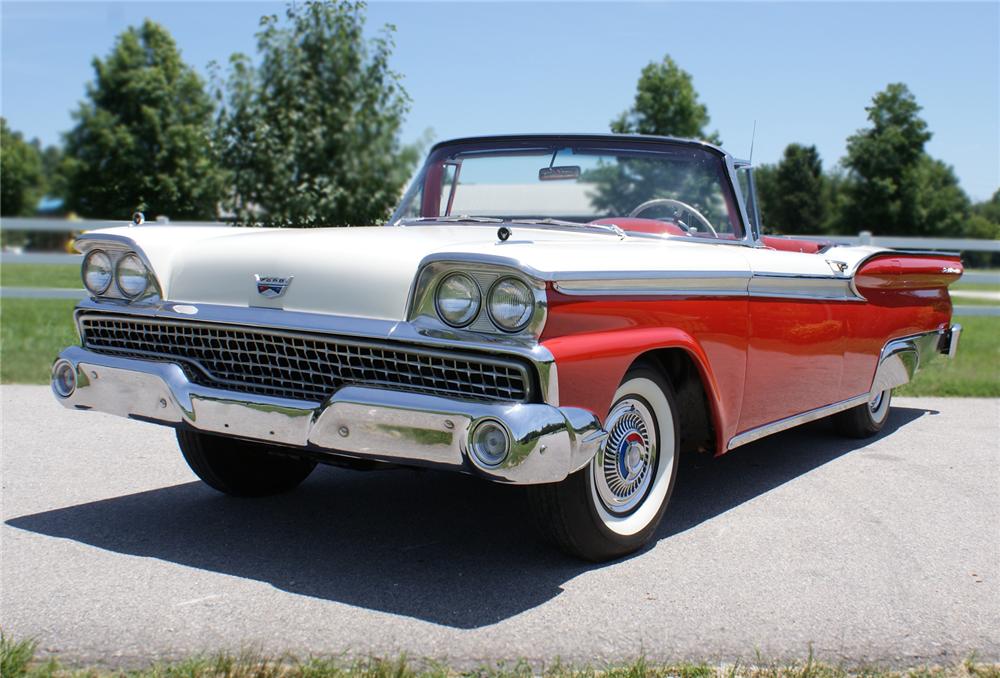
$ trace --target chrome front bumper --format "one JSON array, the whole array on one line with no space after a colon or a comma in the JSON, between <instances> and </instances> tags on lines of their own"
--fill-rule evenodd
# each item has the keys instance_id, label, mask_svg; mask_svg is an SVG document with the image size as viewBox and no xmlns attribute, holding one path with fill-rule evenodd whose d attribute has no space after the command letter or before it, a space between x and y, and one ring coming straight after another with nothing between
<instances>
[{"instance_id":1,"label":"chrome front bumper","mask_svg":"<svg viewBox=\"0 0 1000 678\"><path fill-rule=\"evenodd\" d=\"M190 382L177 364L104 355L77 346L64 349L55 365L67 360L75 375L75 389L66 397L53 387L59 402L71 409L94 410L145 421L305 449L318 453L409 464L437 466L480 475L497 481L522 484L558 482L590 462L607 435L596 416L585 409L538 404L476 402L359 386L343 386L322 404L247 394L201 386ZM495 467L480 466L468 450L469 433L485 418L502 422L511 437L511 450L506 459Z\"/></svg>"}]
</instances>

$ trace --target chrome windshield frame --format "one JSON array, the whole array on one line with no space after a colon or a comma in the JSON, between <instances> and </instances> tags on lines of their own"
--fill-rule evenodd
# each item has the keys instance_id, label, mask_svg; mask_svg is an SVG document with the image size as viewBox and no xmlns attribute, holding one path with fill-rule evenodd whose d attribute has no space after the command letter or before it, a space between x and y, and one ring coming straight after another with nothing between
<instances>
[{"instance_id":1,"label":"chrome windshield frame","mask_svg":"<svg viewBox=\"0 0 1000 678\"><path fill-rule=\"evenodd\" d=\"M730 191L736 206L738 225L742 233L742 238L727 240L697 235L683 237L685 241L761 247L760 234L749 216L749 212L738 183L737 163L742 163L719 147L709 143L695 140L661 136L604 134L526 134L522 135L504 135L462 138L439 142L431 148L423 164L410 183L386 225L397 226L405 225L406 218L400 212L403 206L409 203L424 181L430 159L442 149L453 147L472 146L494 143L512 150L567 145L595 144L600 148L628 150L646 150L655 152L656 148L685 146L705 150L715 155L722 161L725 171L721 174L726 177L723 188ZM435 223L432 217L423 217L425 223ZM450 224L457 220L452 217L445 217ZM668 239L681 236L664 236Z\"/></svg>"}]
</instances>

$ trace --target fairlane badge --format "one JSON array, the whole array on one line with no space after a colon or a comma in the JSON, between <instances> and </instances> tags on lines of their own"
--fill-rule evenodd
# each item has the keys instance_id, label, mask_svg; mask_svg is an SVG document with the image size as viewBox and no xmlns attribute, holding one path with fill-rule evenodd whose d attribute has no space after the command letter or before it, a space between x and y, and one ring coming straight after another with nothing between
<instances>
[{"instance_id":1,"label":"fairlane badge","mask_svg":"<svg viewBox=\"0 0 1000 678\"><path fill-rule=\"evenodd\" d=\"M258 294L267 298L276 298L282 296L294 277L292 276L283 277L269 276L263 276L259 274L254 274Z\"/></svg>"}]
</instances>

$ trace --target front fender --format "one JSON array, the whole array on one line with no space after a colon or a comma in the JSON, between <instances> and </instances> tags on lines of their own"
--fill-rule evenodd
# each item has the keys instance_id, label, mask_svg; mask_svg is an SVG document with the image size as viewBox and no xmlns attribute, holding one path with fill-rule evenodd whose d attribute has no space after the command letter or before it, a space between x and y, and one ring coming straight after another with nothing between
<instances>
[{"instance_id":1,"label":"front fender","mask_svg":"<svg viewBox=\"0 0 1000 678\"><path fill-rule=\"evenodd\" d=\"M725 450L725 442L734 434L739 412L739 400L743 394L741 390L726 397L706 352L698 341L685 331L677 328L633 328L563 336L547 339L543 344L553 355L557 366L560 398L561 405L585 408L595 413L602 419L611 408L614 394L630 366L644 354L663 349L680 349L685 351L697 367L711 410L711 416L716 435L716 447L718 454ZM741 384L745 368L745 352L730 352L727 364L720 367L738 377Z\"/></svg>"}]
</instances>

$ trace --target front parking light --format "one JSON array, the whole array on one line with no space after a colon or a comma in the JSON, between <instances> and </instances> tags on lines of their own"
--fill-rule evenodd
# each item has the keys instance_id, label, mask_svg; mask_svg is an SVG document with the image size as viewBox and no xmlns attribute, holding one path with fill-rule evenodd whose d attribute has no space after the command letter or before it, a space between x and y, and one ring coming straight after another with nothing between
<instances>
[{"instance_id":1,"label":"front parking light","mask_svg":"<svg viewBox=\"0 0 1000 678\"><path fill-rule=\"evenodd\" d=\"M494 468L500 465L508 456L510 449L510 437L505 427L495 420L487 419L478 424L470 437L470 450L477 465L487 468Z\"/></svg>"},{"instance_id":2,"label":"front parking light","mask_svg":"<svg viewBox=\"0 0 1000 678\"><path fill-rule=\"evenodd\" d=\"M76 387L76 371L72 364L66 360L58 360L54 365L52 371L52 388L55 394L62 398L66 398L72 395Z\"/></svg>"}]
</instances>

